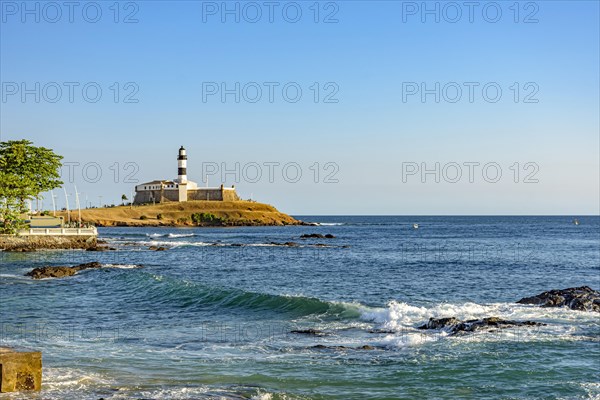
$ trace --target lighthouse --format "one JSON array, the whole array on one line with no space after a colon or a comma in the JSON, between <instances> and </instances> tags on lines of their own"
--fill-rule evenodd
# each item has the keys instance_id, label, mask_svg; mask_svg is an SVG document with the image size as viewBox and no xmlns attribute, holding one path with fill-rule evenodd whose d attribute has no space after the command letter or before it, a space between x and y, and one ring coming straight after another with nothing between
<instances>
[{"instance_id":1,"label":"lighthouse","mask_svg":"<svg viewBox=\"0 0 600 400\"><path fill-rule=\"evenodd\" d=\"M186 150L182 145L179 150L178 159L177 157L178 163L178 183L183 184L187 183L187 157Z\"/></svg>"},{"instance_id":2,"label":"lighthouse","mask_svg":"<svg viewBox=\"0 0 600 400\"><path fill-rule=\"evenodd\" d=\"M177 178L172 180L160 179L140 184L135 187L135 191L134 204L144 204L170 202L185 202L191 200L199 201L203 200L216 201L238 201L239 198L234 187L229 188L225 188L223 184L218 187L211 187L199 188L197 183L189 180L187 174L187 151L182 145L179 149L177 158L178 168Z\"/></svg>"}]
</instances>

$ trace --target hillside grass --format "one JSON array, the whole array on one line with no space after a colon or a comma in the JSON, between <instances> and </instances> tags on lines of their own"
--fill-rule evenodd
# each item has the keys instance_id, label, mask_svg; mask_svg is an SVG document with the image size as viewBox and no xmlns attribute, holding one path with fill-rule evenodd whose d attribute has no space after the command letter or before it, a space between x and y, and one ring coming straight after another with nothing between
<instances>
[{"instance_id":1,"label":"hillside grass","mask_svg":"<svg viewBox=\"0 0 600 400\"><path fill-rule=\"evenodd\" d=\"M109 208L81 209L81 218L83 223L91 223L97 226L197 226L192 221L192 215L196 213L212 214L222 220L224 226L255 226L278 225L294 225L301 222L288 215L280 212L273 206L261 203L246 201L189 201L180 203L176 202L171 202L153 205L118 206ZM77 220L78 216L77 210L71 210L71 221ZM67 220L66 210L56 214L63 216ZM159 213L162 218L158 219Z\"/></svg>"}]
</instances>

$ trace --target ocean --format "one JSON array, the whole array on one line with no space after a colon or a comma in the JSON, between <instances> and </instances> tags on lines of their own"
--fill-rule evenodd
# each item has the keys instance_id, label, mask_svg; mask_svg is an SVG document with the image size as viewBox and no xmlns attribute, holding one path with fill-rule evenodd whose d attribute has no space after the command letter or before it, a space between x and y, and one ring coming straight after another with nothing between
<instances>
[{"instance_id":1,"label":"ocean","mask_svg":"<svg viewBox=\"0 0 600 400\"><path fill-rule=\"evenodd\" d=\"M600 216L578 217L579 225L573 223L574 217L494 217L300 216L301 220L315 222L319 226L208 228L99 228L100 237L117 251L101 252L74 251L0 252L0 345L34 348L43 352L43 391L37 394L1 394L0 399L429 399L600 399L600 313L516 304L516 300L548 290L586 285L600 290ZM521 321L530 320L547 324L452 335L443 330L416 329L431 317L481 318L492 316ZM104 263L102 269L81 271L73 277L35 281L23 275L35 267L50 265L73 265L92 261ZM335 238L300 238L311 233L332 234ZM164 246L167 251L151 251L149 246Z\"/></svg>"}]
</instances>

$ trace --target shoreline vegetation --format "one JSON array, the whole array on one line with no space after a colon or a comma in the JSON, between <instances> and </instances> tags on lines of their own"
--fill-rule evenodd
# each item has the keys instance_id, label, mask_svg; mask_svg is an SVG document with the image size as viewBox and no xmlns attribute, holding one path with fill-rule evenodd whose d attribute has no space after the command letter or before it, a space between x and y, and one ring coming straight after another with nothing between
<instances>
[{"instance_id":1,"label":"shoreline vegetation","mask_svg":"<svg viewBox=\"0 0 600 400\"><path fill-rule=\"evenodd\" d=\"M305 223L279 211L271 205L250 201L189 201L187 202L173 202L144 205L126 205L104 208L81 209L81 224L92 224L99 227L190 227L265 226L301 225ZM77 221L79 217L78 210L70 210L71 221ZM68 218L67 211L59 211L56 216L63 216L66 222Z\"/></svg>"}]
</instances>

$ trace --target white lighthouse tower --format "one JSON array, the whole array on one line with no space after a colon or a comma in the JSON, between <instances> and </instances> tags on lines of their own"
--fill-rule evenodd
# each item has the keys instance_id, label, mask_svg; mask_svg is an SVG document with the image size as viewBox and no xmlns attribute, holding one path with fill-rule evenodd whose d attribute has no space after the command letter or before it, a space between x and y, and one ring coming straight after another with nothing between
<instances>
[{"instance_id":1,"label":"white lighthouse tower","mask_svg":"<svg viewBox=\"0 0 600 400\"><path fill-rule=\"evenodd\" d=\"M182 145L179 150L178 159L178 177L177 181L181 184L187 183L187 157L186 150Z\"/></svg>"},{"instance_id":2,"label":"white lighthouse tower","mask_svg":"<svg viewBox=\"0 0 600 400\"><path fill-rule=\"evenodd\" d=\"M182 145L179 150L178 158L178 177L176 181L178 182L178 198L179 202L183 202L187 201L188 190L187 172L187 156L185 148Z\"/></svg>"}]
</instances>

